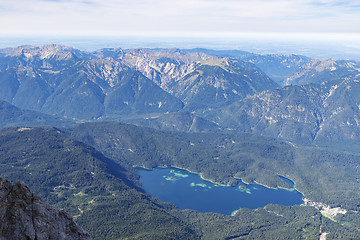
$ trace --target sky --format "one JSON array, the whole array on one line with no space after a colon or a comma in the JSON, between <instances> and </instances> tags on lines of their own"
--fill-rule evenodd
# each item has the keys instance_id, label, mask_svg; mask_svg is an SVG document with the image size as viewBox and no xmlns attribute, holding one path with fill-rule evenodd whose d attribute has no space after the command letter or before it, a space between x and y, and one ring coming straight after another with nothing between
<instances>
[{"instance_id":1,"label":"sky","mask_svg":"<svg viewBox=\"0 0 360 240\"><path fill-rule=\"evenodd\" d=\"M280 51L282 53L292 51L299 54L310 55L317 57L360 58L360 0L354 0L192 0L0 0L0 47L29 44L36 45L43 43L62 43L88 50L93 50L105 47L121 47L125 48L146 47L176 47L183 48L202 47L222 49L238 49L264 53ZM42 41L34 36L48 36L47 41ZM78 37L76 41L62 40L70 37ZM89 38L96 37L96 41Z\"/></svg>"},{"instance_id":2,"label":"sky","mask_svg":"<svg viewBox=\"0 0 360 240\"><path fill-rule=\"evenodd\" d=\"M258 32L267 32L287 33L292 32L329 33L360 33L360 0L346 0L342 1L332 0L0 0L0 34L7 35L31 34L46 35L146 35L185 35L190 36Z\"/></svg>"}]
</instances>

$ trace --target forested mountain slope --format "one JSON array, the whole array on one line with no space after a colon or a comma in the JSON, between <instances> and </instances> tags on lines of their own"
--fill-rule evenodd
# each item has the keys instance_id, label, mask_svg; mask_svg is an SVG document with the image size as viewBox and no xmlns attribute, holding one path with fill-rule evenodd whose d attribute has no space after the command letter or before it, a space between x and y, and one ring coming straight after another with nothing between
<instances>
[{"instance_id":1,"label":"forested mountain slope","mask_svg":"<svg viewBox=\"0 0 360 240\"><path fill-rule=\"evenodd\" d=\"M72 125L76 123L71 120L53 116L34 111L20 109L12 105L5 101L0 100L0 128L12 126L43 126L48 125L60 127L64 127Z\"/></svg>"},{"instance_id":2,"label":"forested mountain slope","mask_svg":"<svg viewBox=\"0 0 360 240\"><path fill-rule=\"evenodd\" d=\"M77 222L87 230L93 239L116 239L120 238L157 239L183 238L190 239L197 239L195 233L182 222L164 211L163 207L143 192L136 180L136 173L125 169L104 156L93 148L85 144L66 137L56 128L12 128L0 130L0 175L13 181L20 179L27 182L36 194L55 207L64 209L75 217Z\"/></svg>"},{"instance_id":3,"label":"forested mountain slope","mask_svg":"<svg viewBox=\"0 0 360 240\"><path fill-rule=\"evenodd\" d=\"M185 103L185 109L192 111L204 110L210 108L216 108L228 105L249 95L266 90L276 88L279 86L263 73L244 63L227 59L217 59L219 60L203 61L198 63L193 72L189 74L169 85L169 92L180 99Z\"/></svg>"},{"instance_id":4,"label":"forested mountain slope","mask_svg":"<svg viewBox=\"0 0 360 240\"><path fill-rule=\"evenodd\" d=\"M101 139L106 147L102 147L108 155L121 153L114 161L104 156L93 148L85 144L66 137L61 130L52 128L18 128L4 129L0 131L0 155L1 163L0 174L10 179L25 179L34 190L38 194L47 201L74 214L76 221L88 231L94 239L219 239L237 238L254 239L264 238L268 239L291 238L318 238L320 226L328 233L328 239L335 239L339 236L351 238L358 236L359 231L355 226L357 215L350 213L340 217L338 223L322 216L320 212L313 207L305 206L285 207L277 205L270 205L257 210L241 209L234 217L211 213L200 213L190 210L178 210L173 206L159 201L144 193L137 181L137 173L126 167L131 164L142 164L156 166L161 158L166 161L174 146L172 142L176 141L182 153L176 154L171 162L190 164L179 156L191 157L193 163L187 166L192 169L201 158L197 157L188 145L195 147L199 145L196 150L200 155L199 148L208 145L207 151L214 149L206 157L218 151L217 144L223 142L227 150L233 142L224 142L231 137L246 149L254 153L257 149L264 159L273 159L272 152L262 145L270 143L261 141L262 138L247 136L237 138L235 136L189 135L162 133L127 125L107 124L97 126L91 124L89 129L86 124L72 129L68 134L76 135L78 128L82 129L82 136L91 141L90 132L96 133L93 139L93 144ZM272 142L272 147L283 148L288 152L289 145L279 142ZM230 152L220 152L216 153L219 159ZM125 152L130 152L129 145L136 154L135 158ZM164 140L168 140L168 147L160 144ZM226 180L224 175L219 175L218 181ZM150 155L143 154L155 149ZM250 153L243 152L243 158ZM211 166L219 166L220 161ZM201 145L205 138L209 140ZM230 150L236 152L236 146ZM322 166L334 164L329 162ZM188 144L190 139L194 145ZM109 134L106 129L114 133ZM122 137L115 140L115 136ZM235 161L231 166L236 166ZM235 155L240 156L238 151ZM105 139L104 135L110 137Z\"/></svg>"},{"instance_id":5,"label":"forested mountain slope","mask_svg":"<svg viewBox=\"0 0 360 240\"><path fill-rule=\"evenodd\" d=\"M359 95L360 91L358 78L353 79L343 79L326 82L320 85L314 84L299 86L287 86L283 88L270 91L266 91L246 98L231 105L215 111L209 111L205 117L216 122L222 126L236 130L285 139L301 144L309 145L313 144L323 146L334 147L349 150L358 151L357 142L360 135L359 121L360 117L359 107L360 103Z\"/></svg>"},{"instance_id":6,"label":"forested mountain slope","mask_svg":"<svg viewBox=\"0 0 360 240\"><path fill-rule=\"evenodd\" d=\"M296 187L308 198L318 202L323 202L327 204L339 204L350 209L357 210L357 203L360 197L357 193L360 157L356 154L342 153L319 148L298 147L283 141L247 134L200 133L196 134L190 134L171 132L163 132L124 124L110 123L92 123L77 125L68 132L71 136L95 147L119 163L131 166L150 168L165 166L179 167L195 172L201 173L204 178L220 183L234 185L238 178L250 183L255 181L273 187L290 187L277 176L282 175L296 182Z\"/></svg>"}]
</instances>

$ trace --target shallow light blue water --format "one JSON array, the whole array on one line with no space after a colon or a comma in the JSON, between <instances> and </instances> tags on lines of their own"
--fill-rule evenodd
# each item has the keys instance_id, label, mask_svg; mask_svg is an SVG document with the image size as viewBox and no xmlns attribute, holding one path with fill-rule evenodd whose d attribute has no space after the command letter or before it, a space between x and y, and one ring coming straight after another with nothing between
<instances>
[{"instance_id":1,"label":"shallow light blue water","mask_svg":"<svg viewBox=\"0 0 360 240\"><path fill-rule=\"evenodd\" d=\"M265 206L271 203L284 205L286 206L303 204L302 194L295 190L270 189L257 184L252 184L248 185L241 182L240 184L234 187L222 186L211 183L200 178L199 174L194 174L187 171L174 168L157 168L153 170L138 169L140 176L140 180L146 192L153 196L158 198L163 201L175 204L179 209L193 209L202 212L214 212L229 215L233 212L241 208L249 208L254 209Z\"/></svg>"}]
</instances>

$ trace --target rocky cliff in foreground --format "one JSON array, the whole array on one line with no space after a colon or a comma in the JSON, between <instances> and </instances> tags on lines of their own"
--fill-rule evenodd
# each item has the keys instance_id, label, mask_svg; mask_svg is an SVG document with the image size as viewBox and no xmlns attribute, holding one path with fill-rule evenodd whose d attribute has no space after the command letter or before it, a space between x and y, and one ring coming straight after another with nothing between
<instances>
[{"instance_id":1,"label":"rocky cliff in foreground","mask_svg":"<svg viewBox=\"0 0 360 240\"><path fill-rule=\"evenodd\" d=\"M70 215L60 209L60 211L45 203L37 196L32 193L27 185L20 181L16 182L13 186L11 182L0 177L0 239L3 240L10 239L14 240L21 239L35 239L39 240L46 239L60 239L73 240L78 239L87 240L91 239L88 233L75 223Z\"/></svg>"}]
</instances>

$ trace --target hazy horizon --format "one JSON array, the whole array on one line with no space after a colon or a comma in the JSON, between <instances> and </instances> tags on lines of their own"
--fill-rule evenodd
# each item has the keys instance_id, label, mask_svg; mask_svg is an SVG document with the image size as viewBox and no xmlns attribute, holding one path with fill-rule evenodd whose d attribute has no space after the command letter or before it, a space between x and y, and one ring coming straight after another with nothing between
<instances>
[{"instance_id":1,"label":"hazy horizon","mask_svg":"<svg viewBox=\"0 0 360 240\"><path fill-rule=\"evenodd\" d=\"M84 50L92 51L103 47L124 48L137 48L141 47L154 48L190 48L235 49L260 53L300 54L315 58L354 59L359 59L360 53L360 4L355 0L256 0L252 1L238 0L173 0L169 1L161 0L136 0L132 1L116 0L13 0L0 2L0 47L13 47L26 44L40 45L50 43L63 44Z\"/></svg>"},{"instance_id":2,"label":"hazy horizon","mask_svg":"<svg viewBox=\"0 0 360 240\"><path fill-rule=\"evenodd\" d=\"M210 33L206 34L189 35L173 34L166 35L160 33L159 36L142 34L125 36L4 36L0 40L0 48L15 47L25 45L32 45L39 46L47 44L61 44L87 51L93 51L104 48L120 48L124 49L141 48L179 48L184 49L203 48L219 50L239 50L262 54L299 54L314 58L349 59L356 60L360 60L360 34L354 33L341 34L331 33L239 33L231 33L213 34Z\"/></svg>"}]
</instances>

